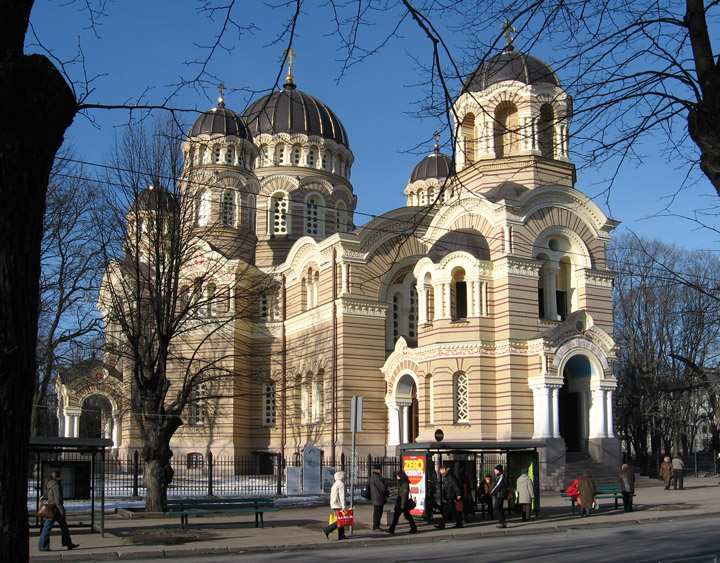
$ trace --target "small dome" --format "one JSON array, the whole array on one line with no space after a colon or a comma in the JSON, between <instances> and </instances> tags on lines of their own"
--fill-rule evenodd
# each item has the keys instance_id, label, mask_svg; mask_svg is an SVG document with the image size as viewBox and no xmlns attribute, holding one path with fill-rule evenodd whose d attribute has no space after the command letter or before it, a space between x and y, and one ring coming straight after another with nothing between
<instances>
[{"instance_id":1,"label":"small dome","mask_svg":"<svg viewBox=\"0 0 720 563\"><path fill-rule=\"evenodd\" d=\"M265 133L270 135L283 132L304 134L310 136L319 136L330 140L349 148L349 141L345 128L332 110L316 98L296 88L293 82L288 81L282 91L272 93L261 98L249 106L243 118L253 136Z\"/></svg>"},{"instance_id":2,"label":"small dome","mask_svg":"<svg viewBox=\"0 0 720 563\"><path fill-rule=\"evenodd\" d=\"M139 193L136 198L137 206L140 210L151 211L159 210L164 211L170 211L175 209L176 205L176 201L175 196L163 188L157 188L151 185Z\"/></svg>"},{"instance_id":3,"label":"small dome","mask_svg":"<svg viewBox=\"0 0 720 563\"><path fill-rule=\"evenodd\" d=\"M488 60L483 62L466 81L463 87L464 91L476 92L481 91L496 83L508 80L520 81L526 84L547 83L559 87L559 82L553 70L545 63L539 59L527 54L515 51L512 46L508 46L501 52Z\"/></svg>"},{"instance_id":4,"label":"small dome","mask_svg":"<svg viewBox=\"0 0 720 563\"><path fill-rule=\"evenodd\" d=\"M430 154L421 160L415 167L412 172L410 179L410 183L420 180L434 178L443 180L449 177L453 173L454 169L453 162L451 157L440 152L438 147L436 146L435 150Z\"/></svg>"},{"instance_id":5,"label":"small dome","mask_svg":"<svg viewBox=\"0 0 720 563\"><path fill-rule=\"evenodd\" d=\"M227 136L229 135L245 139L252 140L247 128L240 118L231 110L226 108L221 98L217 106L203 113L195 122L190 132L189 136L196 136L204 134L210 135L219 134Z\"/></svg>"}]
</instances>

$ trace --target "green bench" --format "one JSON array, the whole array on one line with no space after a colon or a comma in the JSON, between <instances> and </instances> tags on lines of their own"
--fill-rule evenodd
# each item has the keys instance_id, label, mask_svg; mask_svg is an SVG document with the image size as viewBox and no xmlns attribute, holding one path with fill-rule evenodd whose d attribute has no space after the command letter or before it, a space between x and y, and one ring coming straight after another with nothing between
<instances>
[{"instance_id":1,"label":"green bench","mask_svg":"<svg viewBox=\"0 0 720 563\"><path fill-rule=\"evenodd\" d=\"M614 500L615 509L619 509L619 505L618 501L622 499L622 491L620 485L610 484L606 484L602 485L598 485L596 491L595 500L610 499ZM575 498L572 497L565 492L561 492L561 497L571 502L571 508L573 515L576 510L576 503Z\"/></svg>"},{"instance_id":2,"label":"green bench","mask_svg":"<svg viewBox=\"0 0 720 563\"><path fill-rule=\"evenodd\" d=\"M190 515L197 516L211 514L255 514L255 527L264 528L264 512L275 512L280 510L271 498L216 497L201 497L203 498L179 499L168 499L167 504L167 514L179 514L182 529L186 529L188 525L188 519Z\"/></svg>"}]
</instances>

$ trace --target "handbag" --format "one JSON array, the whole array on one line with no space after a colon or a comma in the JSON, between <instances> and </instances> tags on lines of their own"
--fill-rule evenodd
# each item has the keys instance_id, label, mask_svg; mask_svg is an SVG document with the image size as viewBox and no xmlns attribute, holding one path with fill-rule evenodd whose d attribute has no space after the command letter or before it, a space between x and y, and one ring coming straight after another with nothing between
<instances>
[{"instance_id":1,"label":"handbag","mask_svg":"<svg viewBox=\"0 0 720 563\"><path fill-rule=\"evenodd\" d=\"M353 509L346 509L345 511L339 510L335 511L337 525L339 528L350 527L354 526L354 520Z\"/></svg>"},{"instance_id":2,"label":"handbag","mask_svg":"<svg viewBox=\"0 0 720 563\"><path fill-rule=\"evenodd\" d=\"M50 519L54 518L55 514L55 509L56 509L55 505L47 502L47 500L41 500L39 508L37 512L37 517L46 519Z\"/></svg>"},{"instance_id":3,"label":"handbag","mask_svg":"<svg viewBox=\"0 0 720 563\"><path fill-rule=\"evenodd\" d=\"M366 486L362 489L361 494L361 496L366 499L368 500L372 498L371 497L370 491L368 486Z\"/></svg>"},{"instance_id":4,"label":"handbag","mask_svg":"<svg viewBox=\"0 0 720 563\"><path fill-rule=\"evenodd\" d=\"M464 505L462 500L455 500L455 511L458 513L463 513L464 511Z\"/></svg>"},{"instance_id":5,"label":"handbag","mask_svg":"<svg viewBox=\"0 0 720 563\"><path fill-rule=\"evenodd\" d=\"M405 505L405 509L408 511L415 509L417 505L415 500L411 497L409 497L406 502Z\"/></svg>"}]
</instances>

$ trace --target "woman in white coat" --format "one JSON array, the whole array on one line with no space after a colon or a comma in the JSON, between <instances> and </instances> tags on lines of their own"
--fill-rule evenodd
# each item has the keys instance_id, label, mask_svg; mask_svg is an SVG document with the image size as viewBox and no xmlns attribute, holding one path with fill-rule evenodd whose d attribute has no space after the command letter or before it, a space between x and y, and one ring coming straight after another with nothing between
<instances>
[{"instance_id":1,"label":"woman in white coat","mask_svg":"<svg viewBox=\"0 0 720 563\"><path fill-rule=\"evenodd\" d=\"M338 509L344 511L346 507L345 502L345 494L344 477L345 475L343 471L339 471L334 474L335 480L331 488L330 495L330 502L331 514L333 517ZM338 540L343 540L345 537L344 527L338 527L337 522L334 522L323 529L324 534L329 538L329 534L338 529Z\"/></svg>"}]
</instances>

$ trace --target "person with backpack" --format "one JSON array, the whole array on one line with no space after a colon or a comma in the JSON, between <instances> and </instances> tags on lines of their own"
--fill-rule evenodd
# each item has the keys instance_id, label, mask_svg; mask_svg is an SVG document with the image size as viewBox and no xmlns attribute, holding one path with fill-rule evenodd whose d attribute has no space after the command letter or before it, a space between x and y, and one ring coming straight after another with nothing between
<instances>
[{"instance_id":1,"label":"person with backpack","mask_svg":"<svg viewBox=\"0 0 720 563\"><path fill-rule=\"evenodd\" d=\"M383 468L379 465L374 465L368 483L369 500L371 500L373 507L373 518L372 531L380 530L382 516L384 505L389 495L387 483L381 472Z\"/></svg>"}]
</instances>

